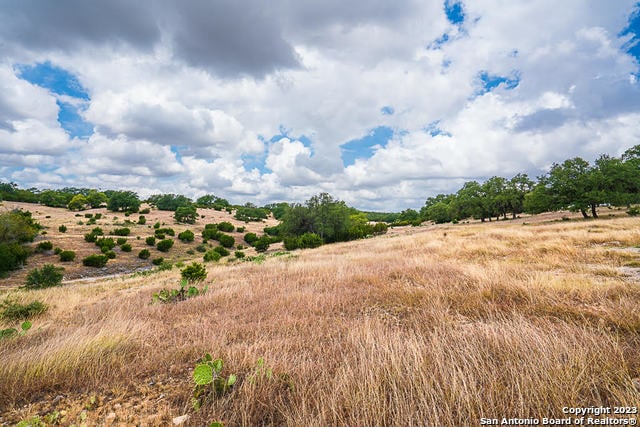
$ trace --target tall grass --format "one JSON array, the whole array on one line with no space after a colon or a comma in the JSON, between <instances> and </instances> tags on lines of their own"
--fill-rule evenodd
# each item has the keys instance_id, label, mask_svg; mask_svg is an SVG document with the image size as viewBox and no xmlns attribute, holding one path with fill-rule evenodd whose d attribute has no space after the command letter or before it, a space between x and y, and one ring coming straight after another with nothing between
<instances>
[{"instance_id":1,"label":"tall grass","mask_svg":"<svg viewBox=\"0 0 640 427\"><path fill-rule=\"evenodd\" d=\"M640 285L635 277L625 276L619 268L640 256L624 248L640 245L639 219L615 219L597 222L573 222L525 226L516 224L445 226L302 251L295 257L271 257L262 264L247 263L209 268L209 293L177 304L150 304L154 291L179 284L178 272L163 272L151 276L67 286L40 291L37 296L51 307L25 336L0 344L0 409L6 419L15 421L50 409L49 399L58 394L65 394L64 407L71 421L86 407L85 396L96 394L102 404L87 415L93 423L104 423L109 415L124 423L164 425L177 415L190 414L189 424L198 425L221 419L228 425L432 425L447 426L478 425L480 417L562 417L562 406L635 406L640 398L630 379L640 375ZM191 369L206 351L225 360L225 371L238 374L239 381L231 393L205 403L199 413L190 409ZM259 357L263 357L275 375L249 382ZM599 233L588 232L597 223Z\"/></svg>"}]
</instances>

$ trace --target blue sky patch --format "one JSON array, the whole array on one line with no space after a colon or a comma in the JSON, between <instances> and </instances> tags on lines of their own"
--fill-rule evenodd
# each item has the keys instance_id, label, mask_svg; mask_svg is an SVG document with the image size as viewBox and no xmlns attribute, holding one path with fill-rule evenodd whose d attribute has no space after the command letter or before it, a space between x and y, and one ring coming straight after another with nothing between
<instances>
[{"instance_id":1,"label":"blue sky patch","mask_svg":"<svg viewBox=\"0 0 640 427\"><path fill-rule=\"evenodd\" d=\"M480 72L478 75L479 82L480 80L481 87L477 94L481 95L491 91L501 85L506 89L509 90L515 89L520 83L520 73L517 71L512 72L510 77L505 76L495 75L489 74L489 72L485 70Z\"/></svg>"},{"instance_id":2,"label":"blue sky patch","mask_svg":"<svg viewBox=\"0 0 640 427\"><path fill-rule=\"evenodd\" d=\"M384 115L392 115L395 113L395 109L391 106L383 106L380 111Z\"/></svg>"},{"instance_id":3,"label":"blue sky patch","mask_svg":"<svg viewBox=\"0 0 640 427\"><path fill-rule=\"evenodd\" d=\"M58 116L57 119L63 129L72 137L83 138L87 138L93 134L93 125L84 120L79 113L79 107L73 105L69 103L62 102L58 100L56 102L59 108Z\"/></svg>"},{"instance_id":4,"label":"blue sky patch","mask_svg":"<svg viewBox=\"0 0 640 427\"><path fill-rule=\"evenodd\" d=\"M59 98L56 102L59 108L57 119L63 129L72 137L87 138L93 134L93 125L85 121L80 114L87 107L90 97L86 89L81 85L76 76L66 70L55 66L48 61L32 65L18 64L14 68L18 77L30 83L49 90L52 94L60 96L66 96L76 99L78 102L73 103L61 101Z\"/></svg>"},{"instance_id":5,"label":"blue sky patch","mask_svg":"<svg viewBox=\"0 0 640 427\"><path fill-rule=\"evenodd\" d=\"M79 82L76 76L61 68L53 65L49 61L32 65L15 65L18 77L31 83L47 89L54 94L65 95L87 101L91 100L89 95Z\"/></svg>"},{"instance_id":6,"label":"blue sky patch","mask_svg":"<svg viewBox=\"0 0 640 427\"><path fill-rule=\"evenodd\" d=\"M458 1L450 0L445 0L444 5L444 10L447 18L452 24L457 25L461 25L464 21L465 17L462 2Z\"/></svg>"},{"instance_id":7,"label":"blue sky patch","mask_svg":"<svg viewBox=\"0 0 640 427\"><path fill-rule=\"evenodd\" d=\"M393 136L394 132L392 128L385 126L380 126L371 130L369 134L359 139L351 140L346 143L341 145L341 158L345 167L354 164L356 159L361 158L370 158L377 147L384 147Z\"/></svg>"},{"instance_id":8,"label":"blue sky patch","mask_svg":"<svg viewBox=\"0 0 640 427\"><path fill-rule=\"evenodd\" d=\"M637 3L629 16L627 26L619 33L619 37L630 37L628 41L621 47L628 53L633 56L636 60L640 61L640 3Z\"/></svg>"},{"instance_id":9,"label":"blue sky patch","mask_svg":"<svg viewBox=\"0 0 640 427\"><path fill-rule=\"evenodd\" d=\"M264 154L253 155L251 154L242 154L241 157L245 171L250 171L254 169L258 169L262 175L268 172L265 163L266 159Z\"/></svg>"},{"instance_id":10,"label":"blue sky patch","mask_svg":"<svg viewBox=\"0 0 640 427\"><path fill-rule=\"evenodd\" d=\"M428 124L424 129L427 133L428 133L433 137L440 135L450 137L453 135L452 134L446 131L444 131L439 127L440 121L439 119Z\"/></svg>"}]
</instances>

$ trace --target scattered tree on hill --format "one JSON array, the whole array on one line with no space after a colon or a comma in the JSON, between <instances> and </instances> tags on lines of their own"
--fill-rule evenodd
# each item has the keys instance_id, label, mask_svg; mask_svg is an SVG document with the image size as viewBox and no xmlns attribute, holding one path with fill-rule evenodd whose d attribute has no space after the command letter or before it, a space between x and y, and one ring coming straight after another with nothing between
<instances>
[{"instance_id":1,"label":"scattered tree on hill","mask_svg":"<svg viewBox=\"0 0 640 427\"><path fill-rule=\"evenodd\" d=\"M129 191L110 191L104 193L106 194L108 193L109 200L107 204L107 209L111 211L137 212L138 211L141 203L136 193Z\"/></svg>"},{"instance_id":2,"label":"scattered tree on hill","mask_svg":"<svg viewBox=\"0 0 640 427\"><path fill-rule=\"evenodd\" d=\"M187 206L181 206L177 208L174 214L174 218L177 222L181 223L185 223L194 224L197 218L197 210L195 206L191 205Z\"/></svg>"},{"instance_id":3,"label":"scattered tree on hill","mask_svg":"<svg viewBox=\"0 0 640 427\"><path fill-rule=\"evenodd\" d=\"M67 205L67 208L72 211L85 210L89 204L88 202L88 198L81 194L74 195Z\"/></svg>"},{"instance_id":4,"label":"scattered tree on hill","mask_svg":"<svg viewBox=\"0 0 640 427\"><path fill-rule=\"evenodd\" d=\"M158 210L175 211L180 207L188 206L192 206L192 200L182 195L170 194L159 194L151 196L146 201L153 206L155 206Z\"/></svg>"}]
</instances>

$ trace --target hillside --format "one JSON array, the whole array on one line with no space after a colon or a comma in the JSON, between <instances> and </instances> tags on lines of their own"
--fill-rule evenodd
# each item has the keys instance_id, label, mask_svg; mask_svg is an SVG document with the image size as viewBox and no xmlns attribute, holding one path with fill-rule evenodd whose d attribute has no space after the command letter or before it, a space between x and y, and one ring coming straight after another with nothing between
<instances>
[{"instance_id":1,"label":"hillside","mask_svg":"<svg viewBox=\"0 0 640 427\"><path fill-rule=\"evenodd\" d=\"M168 425L177 416L189 415L186 425L202 425L219 420L226 425L427 425L450 426L479 425L481 417L566 418L562 407L638 406L640 391L633 382L640 372L640 218L619 217L592 221L500 222L405 228L383 236L288 253L272 251L257 262L208 264L207 293L175 304L152 304L152 295L163 288L177 288L181 278L177 270L68 283L60 287L34 291L16 290L15 275L0 287L0 299L9 296L22 303L38 299L50 306L49 311L33 319L33 328L23 336L0 342L0 422L11 424L37 416L41 420L94 425ZM227 393L204 401L199 411L192 410L193 368L206 352L224 360L223 375L237 374L237 381ZM59 218L42 206L36 218L49 228L47 238L53 241ZM59 239L83 233L68 217L69 231ZM146 225L166 220L152 212ZM110 223L114 214L104 213Z\"/></svg>"}]
</instances>

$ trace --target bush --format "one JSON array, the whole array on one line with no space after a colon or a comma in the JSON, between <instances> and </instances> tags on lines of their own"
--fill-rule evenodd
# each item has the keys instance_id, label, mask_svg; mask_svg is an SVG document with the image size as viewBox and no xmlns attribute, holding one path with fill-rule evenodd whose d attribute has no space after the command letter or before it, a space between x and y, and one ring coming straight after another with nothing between
<instances>
[{"instance_id":1,"label":"bush","mask_svg":"<svg viewBox=\"0 0 640 427\"><path fill-rule=\"evenodd\" d=\"M58 231L62 233L65 233L67 231L67 227L65 225L61 225L58 227Z\"/></svg>"},{"instance_id":2,"label":"bush","mask_svg":"<svg viewBox=\"0 0 640 427\"><path fill-rule=\"evenodd\" d=\"M153 226L154 229L159 229L161 225L160 222L156 222Z\"/></svg>"},{"instance_id":3,"label":"bush","mask_svg":"<svg viewBox=\"0 0 640 427\"><path fill-rule=\"evenodd\" d=\"M150 213L150 209L148 208L147 208L140 210L139 213L142 214L148 214Z\"/></svg>"},{"instance_id":4,"label":"bush","mask_svg":"<svg viewBox=\"0 0 640 427\"><path fill-rule=\"evenodd\" d=\"M640 215L640 207L636 206L630 208L625 212L630 216L636 216Z\"/></svg>"},{"instance_id":5,"label":"bush","mask_svg":"<svg viewBox=\"0 0 640 427\"><path fill-rule=\"evenodd\" d=\"M289 236L285 238L284 239L284 245L285 249L290 251L293 250L300 248L299 238L296 236Z\"/></svg>"},{"instance_id":6,"label":"bush","mask_svg":"<svg viewBox=\"0 0 640 427\"><path fill-rule=\"evenodd\" d=\"M121 250L124 252L130 252L132 251L132 247L131 244L127 243L126 243L122 245L121 246Z\"/></svg>"},{"instance_id":7,"label":"bush","mask_svg":"<svg viewBox=\"0 0 640 427\"><path fill-rule=\"evenodd\" d=\"M150 256L150 252L148 249L144 249L140 251L138 255L138 258L145 260L149 258Z\"/></svg>"},{"instance_id":8,"label":"bush","mask_svg":"<svg viewBox=\"0 0 640 427\"><path fill-rule=\"evenodd\" d=\"M94 234L92 233L88 233L84 235L84 240L87 242L91 243L96 242L97 238L98 237Z\"/></svg>"},{"instance_id":9,"label":"bush","mask_svg":"<svg viewBox=\"0 0 640 427\"><path fill-rule=\"evenodd\" d=\"M56 267L52 264L45 264L41 269L37 268L30 271L27 276L25 287L29 289L33 289L46 288L60 285L62 281L64 268L60 267Z\"/></svg>"},{"instance_id":10,"label":"bush","mask_svg":"<svg viewBox=\"0 0 640 427\"><path fill-rule=\"evenodd\" d=\"M102 218L102 213L96 213L94 216L95 219L98 220Z\"/></svg>"},{"instance_id":11,"label":"bush","mask_svg":"<svg viewBox=\"0 0 640 427\"><path fill-rule=\"evenodd\" d=\"M235 228L234 225L229 222L222 222L218 224L217 225L218 230L225 232L233 232Z\"/></svg>"},{"instance_id":12,"label":"bush","mask_svg":"<svg viewBox=\"0 0 640 427\"><path fill-rule=\"evenodd\" d=\"M55 247L53 253L54 251L54 254L58 255L62 252L63 252L62 248L58 247Z\"/></svg>"},{"instance_id":13,"label":"bush","mask_svg":"<svg viewBox=\"0 0 640 427\"><path fill-rule=\"evenodd\" d=\"M207 249L205 245L203 244L201 244L196 247L196 249L197 251L202 253L206 252Z\"/></svg>"},{"instance_id":14,"label":"bush","mask_svg":"<svg viewBox=\"0 0 640 427\"><path fill-rule=\"evenodd\" d=\"M4 272L17 269L25 263L31 251L28 248L24 247L17 243L0 243L0 278Z\"/></svg>"},{"instance_id":15,"label":"bush","mask_svg":"<svg viewBox=\"0 0 640 427\"><path fill-rule=\"evenodd\" d=\"M222 256L218 252L214 250L209 251L204 254L203 259L205 262L215 261L219 261L220 260Z\"/></svg>"},{"instance_id":16,"label":"bush","mask_svg":"<svg viewBox=\"0 0 640 427\"><path fill-rule=\"evenodd\" d=\"M160 241L157 245L157 249L162 252L168 252L171 248L175 242L171 239L165 239Z\"/></svg>"},{"instance_id":17,"label":"bush","mask_svg":"<svg viewBox=\"0 0 640 427\"><path fill-rule=\"evenodd\" d=\"M37 248L37 250L38 252L51 250L53 249L53 245L51 241L45 241L38 243Z\"/></svg>"},{"instance_id":18,"label":"bush","mask_svg":"<svg viewBox=\"0 0 640 427\"><path fill-rule=\"evenodd\" d=\"M163 233L156 233L155 236L157 239L161 240L165 239L166 235Z\"/></svg>"},{"instance_id":19,"label":"bush","mask_svg":"<svg viewBox=\"0 0 640 427\"><path fill-rule=\"evenodd\" d=\"M160 265L164 262L164 258L163 257L153 258L152 263L154 265Z\"/></svg>"},{"instance_id":20,"label":"bush","mask_svg":"<svg viewBox=\"0 0 640 427\"><path fill-rule=\"evenodd\" d=\"M259 239L255 241L253 246L255 247L256 251L260 252L264 252L268 249L270 245L270 241L269 237L265 235L265 236L260 237Z\"/></svg>"},{"instance_id":21,"label":"bush","mask_svg":"<svg viewBox=\"0 0 640 427\"><path fill-rule=\"evenodd\" d=\"M211 224L207 224L205 228L202 233L203 240L218 240L219 237L221 233L220 233L215 225ZM208 227L212 225L214 226L212 227Z\"/></svg>"},{"instance_id":22,"label":"bush","mask_svg":"<svg viewBox=\"0 0 640 427\"><path fill-rule=\"evenodd\" d=\"M111 238L106 238L102 237L104 238L97 239L95 243L101 250L103 253L107 251L111 250L116 246L116 242Z\"/></svg>"},{"instance_id":23,"label":"bush","mask_svg":"<svg viewBox=\"0 0 640 427\"><path fill-rule=\"evenodd\" d=\"M237 227L236 231L239 233L244 233L246 228L247 227L241 226L243 227Z\"/></svg>"},{"instance_id":24,"label":"bush","mask_svg":"<svg viewBox=\"0 0 640 427\"><path fill-rule=\"evenodd\" d=\"M150 246L155 246L156 240L155 236L150 236L145 239L146 244Z\"/></svg>"},{"instance_id":25,"label":"bush","mask_svg":"<svg viewBox=\"0 0 640 427\"><path fill-rule=\"evenodd\" d=\"M174 217L175 220L180 223L186 223L193 224L196 222L197 214L197 209L193 206L180 206L175 210Z\"/></svg>"},{"instance_id":26,"label":"bush","mask_svg":"<svg viewBox=\"0 0 640 427\"><path fill-rule=\"evenodd\" d=\"M104 233L101 227L96 227L91 230L91 234L93 234L97 236L100 235L104 235Z\"/></svg>"},{"instance_id":27,"label":"bush","mask_svg":"<svg viewBox=\"0 0 640 427\"><path fill-rule=\"evenodd\" d=\"M322 245L323 241L321 237L314 233L304 233L299 239L299 248L316 248Z\"/></svg>"},{"instance_id":28,"label":"bush","mask_svg":"<svg viewBox=\"0 0 640 427\"><path fill-rule=\"evenodd\" d=\"M234 254L237 259L241 259L245 257L245 253L239 250L236 250Z\"/></svg>"},{"instance_id":29,"label":"bush","mask_svg":"<svg viewBox=\"0 0 640 427\"><path fill-rule=\"evenodd\" d=\"M82 260L82 262L84 266L100 268L105 266L107 263L109 259L106 255L98 254L93 254L86 257Z\"/></svg>"},{"instance_id":30,"label":"bush","mask_svg":"<svg viewBox=\"0 0 640 427\"><path fill-rule=\"evenodd\" d=\"M93 214L91 213L88 213L84 214L84 217L87 218L92 218L93 216Z\"/></svg>"},{"instance_id":31,"label":"bush","mask_svg":"<svg viewBox=\"0 0 640 427\"><path fill-rule=\"evenodd\" d=\"M141 225L147 224L146 223L146 217L144 215L140 215L138 220L138 224Z\"/></svg>"},{"instance_id":32,"label":"bush","mask_svg":"<svg viewBox=\"0 0 640 427\"><path fill-rule=\"evenodd\" d=\"M217 246L212 250L220 254L221 256L222 257L230 255L230 252L225 248L221 246Z\"/></svg>"},{"instance_id":33,"label":"bush","mask_svg":"<svg viewBox=\"0 0 640 427\"><path fill-rule=\"evenodd\" d=\"M200 263L194 262L181 270L181 278L191 283L196 282L200 282L205 280L207 276L207 272L205 266Z\"/></svg>"},{"instance_id":34,"label":"bush","mask_svg":"<svg viewBox=\"0 0 640 427\"><path fill-rule=\"evenodd\" d=\"M117 238L116 243L119 247L120 246L124 244L127 243L127 239L125 238Z\"/></svg>"},{"instance_id":35,"label":"bush","mask_svg":"<svg viewBox=\"0 0 640 427\"><path fill-rule=\"evenodd\" d=\"M111 234L113 235L122 236L128 236L130 233L130 229L125 227L123 228L119 228L112 230Z\"/></svg>"},{"instance_id":36,"label":"bush","mask_svg":"<svg viewBox=\"0 0 640 427\"><path fill-rule=\"evenodd\" d=\"M190 230L186 230L178 234L178 238L183 242L187 243L188 242L193 242L195 237L194 233Z\"/></svg>"},{"instance_id":37,"label":"bush","mask_svg":"<svg viewBox=\"0 0 640 427\"><path fill-rule=\"evenodd\" d=\"M230 248L234 246L235 240L233 237L225 234L220 234L218 240L221 245L227 248Z\"/></svg>"},{"instance_id":38,"label":"bush","mask_svg":"<svg viewBox=\"0 0 640 427\"><path fill-rule=\"evenodd\" d=\"M264 230L264 233L270 236L279 236L280 232L280 230L279 226L275 226L271 227L264 227L263 232Z\"/></svg>"},{"instance_id":39,"label":"bush","mask_svg":"<svg viewBox=\"0 0 640 427\"><path fill-rule=\"evenodd\" d=\"M26 320L40 314L44 313L48 308L45 304L39 301L33 301L27 304L22 304L7 298L0 305L0 319L11 322Z\"/></svg>"},{"instance_id":40,"label":"bush","mask_svg":"<svg viewBox=\"0 0 640 427\"><path fill-rule=\"evenodd\" d=\"M244 236L244 241L250 245L253 246L254 242L258 240L258 236L254 233L249 232L251 233L246 233Z\"/></svg>"},{"instance_id":41,"label":"bush","mask_svg":"<svg viewBox=\"0 0 640 427\"><path fill-rule=\"evenodd\" d=\"M155 234L167 234L165 235L175 236L175 233L174 229L170 228L158 228L155 230Z\"/></svg>"},{"instance_id":42,"label":"bush","mask_svg":"<svg viewBox=\"0 0 640 427\"><path fill-rule=\"evenodd\" d=\"M172 269L173 268L173 264L167 261L162 261L158 266L158 270L161 271L167 271Z\"/></svg>"},{"instance_id":43,"label":"bush","mask_svg":"<svg viewBox=\"0 0 640 427\"><path fill-rule=\"evenodd\" d=\"M70 262L75 260L76 254L74 251L67 250L65 251L60 252L60 261L63 262Z\"/></svg>"},{"instance_id":44,"label":"bush","mask_svg":"<svg viewBox=\"0 0 640 427\"><path fill-rule=\"evenodd\" d=\"M108 259L115 259L116 257L116 253L112 250L106 250L108 251L103 251L105 255L106 255Z\"/></svg>"}]
</instances>

